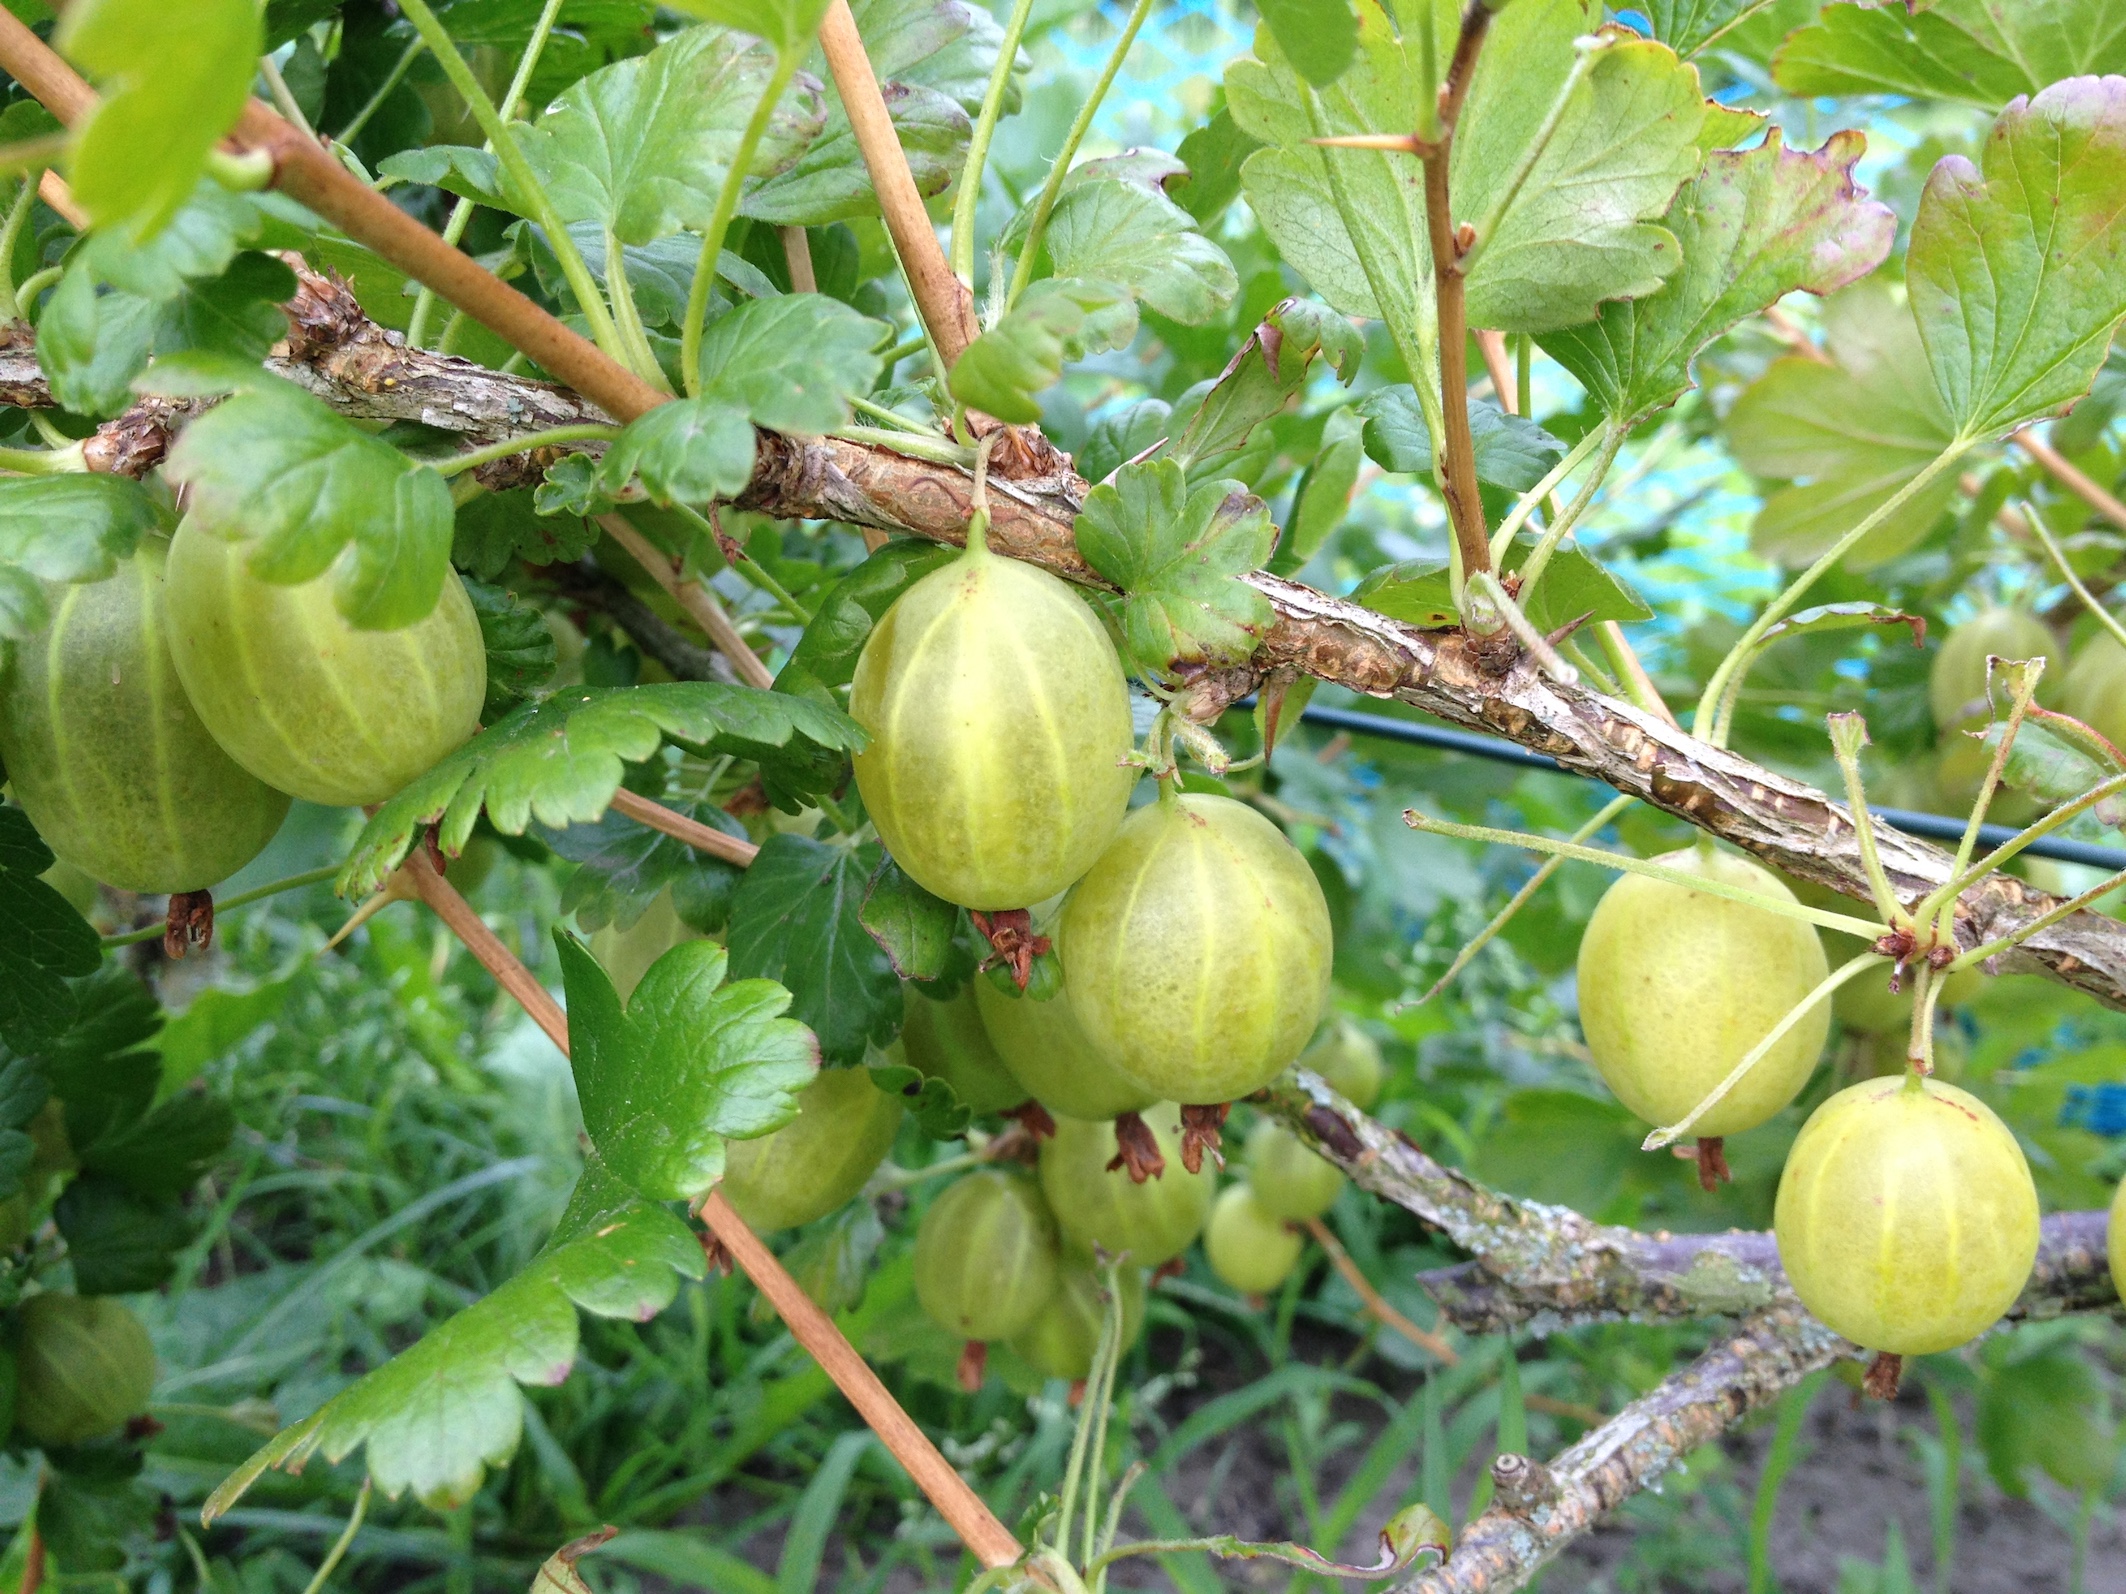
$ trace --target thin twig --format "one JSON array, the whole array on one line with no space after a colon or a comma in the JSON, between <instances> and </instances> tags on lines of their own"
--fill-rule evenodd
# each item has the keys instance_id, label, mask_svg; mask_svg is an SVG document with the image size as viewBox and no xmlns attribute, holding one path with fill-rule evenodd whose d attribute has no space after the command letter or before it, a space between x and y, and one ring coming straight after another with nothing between
<instances>
[{"instance_id":1,"label":"thin twig","mask_svg":"<svg viewBox=\"0 0 2126 1594\"><path fill-rule=\"evenodd\" d=\"M750 647L713 594L699 581L686 578L680 565L656 547L619 512L610 512L597 516L598 525L625 549L702 629L745 683L765 689L773 684L773 673Z\"/></svg>"},{"instance_id":2,"label":"thin twig","mask_svg":"<svg viewBox=\"0 0 2126 1594\"><path fill-rule=\"evenodd\" d=\"M2064 457L2032 427L2027 426L2011 434L2007 441L2025 452L2065 487L2081 498L2115 527L2126 531L2126 504Z\"/></svg>"},{"instance_id":3,"label":"thin twig","mask_svg":"<svg viewBox=\"0 0 2126 1594\"><path fill-rule=\"evenodd\" d=\"M1360 1298L1365 1310L1381 1323L1450 1367L1459 1365L1460 1355L1446 1339L1414 1324L1382 1297L1324 1222L1319 1217L1306 1220L1306 1228L1328 1256L1335 1269Z\"/></svg>"},{"instance_id":4,"label":"thin twig","mask_svg":"<svg viewBox=\"0 0 2126 1594\"><path fill-rule=\"evenodd\" d=\"M1507 414L1521 414L1521 399L1512 361L1507 349L1504 334L1496 330L1482 329L1474 333L1499 406Z\"/></svg>"},{"instance_id":5,"label":"thin twig","mask_svg":"<svg viewBox=\"0 0 2126 1594\"><path fill-rule=\"evenodd\" d=\"M365 1474L346 1525L320 1564L304 1590L304 1594L319 1594L348 1551L363 1522L371 1499L373 1484L371 1477Z\"/></svg>"},{"instance_id":6,"label":"thin twig","mask_svg":"<svg viewBox=\"0 0 2126 1594\"><path fill-rule=\"evenodd\" d=\"M947 368L978 333L971 293L956 279L941 247L908 163L847 0L833 0L821 25L820 42L878 199L885 223L908 280L917 311Z\"/></svg>"},{"instance_id":7,"label":"thin twig","mask_svg":"<svg viewBox=\"0 0 2126 1594\"><path fill-rule=\"evenodd\" d=\"M610 806L630 818L712 855L742 867L748 866L759 853L757 844L700 823L622 787L616 790Z\"/></svg>"}]
</instances>

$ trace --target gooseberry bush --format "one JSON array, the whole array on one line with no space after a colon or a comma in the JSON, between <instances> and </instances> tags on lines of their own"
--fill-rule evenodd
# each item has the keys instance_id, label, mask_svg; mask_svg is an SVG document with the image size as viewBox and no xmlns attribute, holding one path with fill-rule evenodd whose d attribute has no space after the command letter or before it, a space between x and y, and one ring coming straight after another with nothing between
<instances>
[{"instance_id":1,"label":"gooseberry bush","mask_svg":"<svg viewBox=\"0 0 2126 1594\"><path fill-rule=\"evenodd\" d=\"M0 399L0 905L0 1424L25 1483L6 1577L280 1582L242 1547L324 1522L313 1589L360 1546L373 1493L448 1518L450 1588L471 1588L482 1534L568 1590L621 1521L614 1562L707 1587L770 1580L731 1552L689 1561L662 1530L838 1389L863 1421L813 1458L774 1585L807 1587L858 1467L891 1472L932 1583L1096 1591L1148 1555L1192 1588L1205 1557L1421 1590L1511 1590L1756 1410L1780 1408L1751 1544L1714 1574L1774 1588L1774 1508L1802 1414L1827 1369L1894 1401L1909 1359L1949 1424L1973 1401L1993 1478L2017 1494L2040 1472L2093 1513L2115 1489L2122 1151L2085 1120L2126 1078L2126 932L2104 906L2126 877L2120 408L2126 405L2126 35L2106 2L1264 0L1205 102L1159 108L1174 149L1110 147L1102 107L1159 6L952 0L75 0L0 12ZM1181 1513L1146 1425L1211 1323L1245 1323L1282 1360L1303 1317L1428 1369L1331 1510L1301 1478L1306 1534L1275 1538ZM253 1124L271 1036L311 1035L278 1098L386 1121L407 1093L341 1059L387 1008L448 1120L369 1229L232 1339L168 1303L237 1298L322 1241L291 1197L315 1166ZM495 1088L444 1033L458 1003L469 1048L566 1057L567 1188L455 1237L428 1218L505 1175L442 1179ZM402 1229L393 1264L449 1302L417 1335L392 1310L297 1380L267 1347ZM1667 1324L1660 1357L1574 1401L1523 1388L1522 1350L1551 1337L1592 1361L1619 1319ZM1747 538L1677 502L1683 460L1750 493ZM1394 749L1444 719L1541 774ZM658 1399L615 1394L614 1362L689 1334ZM1495 1383L1490 1450L1440 1411L1449 1374ZM1038 1420L1002 1478L984 1471L1006 1398ZM1961 1464L1946 1450L1933 1565L1947 1588ZM1105 26L1092 79L1059 76L1055 43Z\"/></svg>"}]
</instances>

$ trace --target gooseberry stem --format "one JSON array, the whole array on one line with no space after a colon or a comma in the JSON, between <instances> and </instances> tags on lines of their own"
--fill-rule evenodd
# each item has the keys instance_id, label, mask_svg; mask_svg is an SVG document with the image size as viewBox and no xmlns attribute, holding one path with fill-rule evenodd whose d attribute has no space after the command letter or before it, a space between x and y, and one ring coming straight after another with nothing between
<instances>
[{"instance_id":1,"label":"gooseberry stem","mask_svg":"<svg viewBox=\"0 0 2126 1594\"><path fill-rule=\"evenodd\" d=\"M1909 1075L1914 1079L1930 1075L1933 1070L1933 1016L1941 985L1931 961L1920 961L1915 972L1914 1005L1908 1041L1907 1060Z\"/></svg>"},{"instance_id":2,"label":"gooseberry stem","mask_svg":"<svg viewBox=\"0 0 2126 1594\"><path fill-rule=\"evenodd\" d=\"M1538 630L1491 572L1479 571L1467 578L1467 590L1490 602L1499 618L1546 674L1563 685L1578 685L1579 671L1559 655L1542 632Z\"/></svg>"},{"instance_id":3,"label":"gooseberry stem","mask_svg":"<svg viewBox=\"0 0 2126 1594\"><path fill-rule=\"evenodd\" d=\"M2084 606L2122 646L2126 646L2126 629L2089 590L2072 567L2063 550L2033 506L2024 503L2021 510L2023 520L2037 538L2071 589Z\"/></svg>"},{"instance_id":4,"label":"gooseberry stem","mask_svg":"<svg viewBox=\"0 0 2126 1594\"><path fill-rule=\"evenodd\" d=\"M1867 802L1858 762L1859 750L1868 743L1865 721L1859 713L1834 713L1828 717L1834 754L1843 777L1862 863L1878 910L1885 923L1897 928L1904 925L1903 909L1896 896L1880 858L1873 821Z\"/></svg>"},{"instance_id":5,"label":"gooseberry stem","mask_svg":"<svg viewBox=\"0 0 2126 1594\"><path fill-rule=\"evenodd\" d=\"M1437 819L1410 808L1403 816L1406 823L1421 831L1497 845L1523 848L1587 862L1619 871L1647 876L1697 893L1716 896L1786 917L1873 941L1885 932L1879 923L1818 908L1788 898L1784 900L1654 862L1531 834Z\"/></svg>"},{"instance_id":6,"label":"gooseberry stem","mask_svg":"<svg viewBox=\"0 0 2126 1594\"><path fill-rule=\"evenodd\" d=\"M1602 447L1593 467L1573 497L1543 534L1521 567L1520 601L1525 604L1557 548L1582 517L1598 492L1625 439L1624 431L1611 425L1602 431Z\"/></svg>"},{"instance_id":7,"label":"gooseberry stem","mask_svg":"<svg viewBox=\"0 0 2126 1594\"><path fill-rule=\"evenodd\" d=\"M975 221L986 160L1016 60L1020 43L1032 9L1032 0L1015 0L973 129L958 186L950 230L950 265L962 282L972 287L975 252Z\"/></svg>"},{"instance_id":8,"label":"gooseberry stem","mask_svg":"<svg viewBox=\"0 0 2126 1594\"><path fill-rule=\"evenodd\" d=\"M274 895L331 880L338 873L340 865L334 864L300 873L238 894L215 904L217 915L224 915L234 909ZM148 928L102 937L102 945L107 949L120 947L160 938L165 934L165 925L158 923Z\"/></svg>"},{"instance_id":9,"label":"gooseberry stem","mask_svg":"<svg viewBox=\"0 0 2126 1594\"><path fill-rule=\"evenodd\" d=\"M435 463L432 468L446 479L499 460L515 457L542 448L583 441L611 441L619 436L620 428L598 423L580 423L516 436L464 452Z\"/></svg>"},{"instance_id":10,"label":"gooseberry stem","mask_svg":"<svg viewBox=\"0 0 2126 1594\"><path fill-rule=\"evenodd\" d=\"M1667 1146L1691 1132L1700 1119L1723 1100L1746 1075L1787 1033L1821 1002L1826 1001L1841 985L1873 966L1889 961L1885 956L1870 952L1858 955L1828 975L1786 1013L1774 1027L1742 1057L1714 1089L1675 1124L1653 1131L1642 1143L1642 1150L1655 1151Z\"/></svg>"},{"instance_id":11,"label":"gooseberry stem","mask_svg":"<svg viewBox=\"0 0 2126 1594\"><path fill-rule=\"evenodd\" d=\"M2110 797L2126 793L2126 772L2109 778L2030 825L1981 860L1958 873L1931 894L1912 912L1916 922L1925 922L1937 913L1944 903L1951 903L1976 881L2004 865L2036 841L2068 824L2072 819Z\"/></svg>"},{"instance_id":12,"label":"gooseberry stem","mask_svg":"<svg viewBox=\"0 0 2126 1594\"><path fill-rule=\"evenodd\" d=\"M1503 568L1513 540L1534 512L1604 440L1607 431L1599 428L1587 433L1536 485L1520 496L1492 535L1491 548L1494 565Z\"/></svg>"}]
</instances>

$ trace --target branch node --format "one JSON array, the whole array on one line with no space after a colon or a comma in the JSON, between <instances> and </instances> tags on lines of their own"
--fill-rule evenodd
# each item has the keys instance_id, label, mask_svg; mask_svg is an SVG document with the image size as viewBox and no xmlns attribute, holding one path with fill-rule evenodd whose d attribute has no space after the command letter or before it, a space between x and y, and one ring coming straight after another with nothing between
<instances>
[{"instance_id":1,"label":"branch node","mask_svg":"<svg viewBox=\"0 0 2126 1594\"><path fill-rule=\"evenodd\" d=\"M1499 1505L1515 1517L1528 1518L1560 1499L1562 1488L1554 1474L1541 1462L1523 1455L1504 1453L1492 1462L1491 1473Z\"/></svg>"}]
</instances>

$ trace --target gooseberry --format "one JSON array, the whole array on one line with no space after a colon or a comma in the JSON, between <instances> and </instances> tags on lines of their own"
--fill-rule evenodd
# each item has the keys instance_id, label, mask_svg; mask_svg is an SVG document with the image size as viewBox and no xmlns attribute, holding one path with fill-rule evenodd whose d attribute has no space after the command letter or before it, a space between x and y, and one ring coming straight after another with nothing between
<instances>
[{"instance_id":1,"label":"gooseberry","mask_svg":"<svg viewBox=\"0 0 2126 1594\"><path fill-rule=\"evenodd\" d=\"M923 1075L944 1080L963 1104L978 1116L999 1113L1026 1100L1030 1092L1014 1078L999 1055L978 1008L974 987L989 983L978 977L946 1000L935 1000L909 989L900 1041L904 1061Z\"/></svg>"},{"instance_id":2,"label":"gooseberry","mask_svg":"<svg viewBox=\"0 0 2126 1594\"><path fill-rule=\"evenodd\" d=\"M1001 991L987 977L974 980L976 1008L998 1055L1022 1092L1056 1115L1089 1121L1106 1120L1151 1106L1159 1097L1123 1075L1093 1044L1076 1017L1069 999L1067 973L1063 987L1047 1000Z\"/></svg>"},{"instance_id":3,"label":"gooseberry","mask_svg":"<svg viewBox=\"0 0 2126 1594\"><path fill-rule=\"evenodd\" d=\"M1057 1291L1060 1260L1056 1227L1035 1185L1023 1174L990 1167L959 1178L932 1202L919 1225L913 1260L914 1288L926 1315L947 1331L970 1342L1008 1339L1032 1327Z\"/></svg>"},{"instance_id":4,"label":"gooseberry","mask_svg":"<svg viewBox=\"0 0 2126 1594\"><path fill-rule=\"evenodd\" d=\"M16 1430L36 1445L73 1445L107 1434L146 1408L157 1378L157 1361L146 1330L130 1310L114 1298L47 1291L24 1300L18 1312Z\"/></svg>"},{"instance_id":5,"label":"gooseberry","mask_svg":"<svg viewBox=\"0 0 2126 1594\"><path fill-rule=\"evenodd\" d=\"M1929 675L1929 702L1936 725L1944 730L1989 719L1987 669L1988 655L2017 660L2047 658L2047 679L2040 684L2046 702L2058 699L2063 684L2059 679L2063 655L2051 631L2029 611L2006 607L1992 607L1950 631L1932 662Z\"/></svg>"},{"instance_id":6,"label":"gooseberry","mask_svg":"<svg viewBox=\"0 0 2126 1594\"><path fill-rule=\"evenodd\" d=\"M2116 745L2126 740L2126 649L2106 630L2100 630L2075 654L2067 674L2063 705L2067 713L2091 726Z\"/></svg>"},{"instance_id":7,"label":"gooseberry","mask_svg":"<svg viewBox=\"0 0 2126 1594\"><path fill-rule=\"evenodd\" d=\"M1781 1261L1800 1301L1831 1329L1867 1349L1904 1356L1934 1353L1961 1345L1993 1324L2018 1297L2031 1271L2039 1238L2039 1201L2026 1161L2013 1135L1982 1101L1953 1086L1908 1073L1903 1079L1863 1081L1829 1098L1810 1116L1790 1150L1776 1195L1774 1229Z\"/></svg>"},{"instance_id":8,"label":"gooseberry","mask_svg":"<svg viewBox=\"0 0 2126 1594\"><path fill-rule=\"evenodd\" d=\"M866 1068L825 1068L799 1095L799 1114L791 1123L763 1137L728 1142L722 1189L733 1208L756 1230L767 1231L806 1224L833 1212L855 1197L891 1149L904 1110L898 1097L876 1089Z\"/></svg>"},{"instance_id":9,"label":"gooseberry","mask_svg":"<svg viewBox=\"0 0 2126 1594\"><path fill-rule=\"evenodd\" d=\"M1215 1190L1216 1174L1208 1160L1192 1175L1181 1162L1181 1114L1176 1104L1160 1103L1141 1114L1166 1162L1163 1175L1138 1183L1121 1167L1108 1171L1120 1152L1113 1124L1058 1117L1055 1134L1039 1144L1039 1176L1042 1190L1066 1238L1079 1250L1124 1257L1137 1266L1154 1268L1179 1255L1200 1233Z\"/></svg>"},{"instance_id":10,"label":"gooseberry","mask_svg":"<svg viewBox=\"0 0 2126 1594\"><path fill-rule=\"evenodd\" d=\"M1370 1110L1380 1096L1384 1067L1378 1042L1345 1014L1332 1015L1296 1064L1317 1074L1332 1088L1361 1110Z\"/></svg>"},{"instance_id":11,"label":"gooseberry","mask_svg":"<svg viewBox=\"0 0 2126 1594\"><path fill-rule=\"evenodd\" d=\"M1134 746L1127 683L1113 644L1093 609L1057 578L1027 563L991 554L977 535L962 556L911 585L875 626L860 655L851 687L850 712L872 736L853 762L864 805L893 858L919 883L947 901L982 910L1027 907L1063 891L1099 857L1122 819L1136 772L1121 762Z\"/></svg>"},{"instance_id":12,"label":"gooseberry","mask_svg":"<svg viewBox=\"0 0 2126 1594\"><path fill-rule=\"evenodd\" d=\"M1246 1171L1248 1184L1260 1209L1275 1219L1298 1222L1321 1217L1334 1203L1346 1182L1343 1172L1314 1151L1282 1123L1262 1117L1251 1130L1246 1140Z\"/></svg>"},{"instance_id":13,"label":"gooseberry","mask_svg":"<svg viewBox=\"0 0 2126 1594\"><path fill-rule=\"evenodd\" d=\"M1092 1262L1066 1253L1062 1260L1056 1292L1031 1325L1010 1341L1010 1349L1048 1376L1076 1381L1088 1377L1091 1371L1107 1309L1106 1276ZM1121 1313L1120 1348L1127 1351L1142 1331L1146 1296L1145 1273L1134 1266L1116 1270Z\"/></svg>"},{"instance_id":14,"label":"gooseberry","mask_svg":"<svg viewBox=\"0 0 2126 1594\"><path fill-rule=\"evenodd\" d=\"M259 853L277 832L288 810L289 798L244 770L219 746L194 710L172 662L165 612L166 541L151 537L107 579L57 589L50 622L40 634L17 643L0 700L0 753L17 799L55 855L88 875L124 890L157 894L201 890L229 877Z\"/></svg>"},{"instance_id":15,"label":"gooseberry","mask_svg":"<svg viewBox=\"0 0 2126 1594\"><path fill-rule=\"evenodd\" d=\"M330 573L297 586L267 583L249 572L247 547L187 517L175 534L168 561L170 644L179 675L203 723L232 758L268 785L315 803L342 806L380 802L474 734L485 698L485 644L473 608L455 572L447 571L436 604L426 617L396 631L357 630L336 610Z\"/></svg>"},{"instance_id":16,"label":"gooseberry","mask_svg":"<svg viewBox=\"0 0 2126 1594\"><path fill-rule=\"evenodd\" d=\"M1689 1114L1828 972L1822 946L1812 926L1753 906L1640 875L1624 874L1608 888L1586 927L1578 955L1579 1006L1585 1038L1601 1077L1630 1111L1658 1127L1675 1123ZM1788 1104L1808 1081L1829 1028L1830 1003L1816 1003L1694 1127L1701 1137L1722 1137L1756 1127ZM1672 869L1790 901L1793 893L1770 872L1746 860L1694 845L1656 860Z\"/></svg>"},{"instance_id":17,"label":"gooseberry","mask_svg":"<svg viewBox=\"0 0 2126 1594\"><path fill-rule=\"evenodd\" d=\"M1067 898L1058 923L1058 946L1076 1015L1092 1041L1124 1074L1166 1099L1200 1105L1230 1101L1260 1088L1294 1060L1314 1033L1327 998L1332 948L1329 912L1315 873L1272 822L1240 801L1216 796L1167 794L1130 814L1112 844Z\"/></svg>"},{"instance_id":18,"label":"gooseberry","mask_svg":"<svg viewBox=\"0 0 2126 1594\"><path fill-rule=\"evenodd\" d=\"M1262 1209L1247 1184L1235 1184L1220 1192L1211 1210L1204 1234L1204 1251L1214 1273L1229 1286L1247 1297L1264 1295L1280 1286L1297 1264L1303 1248L1302 1238L1281 1219Z\"/></svg>"},{"instance_id":19,"label":"gooseberry","mask_svg":"<svg viewBox=\"0 0 2126 1594\"><path fill-rule=\"evenodd\" d=\"M679 916L669 887L659 892L631 925L624 928L610 922L591 934L589 950L611 980L623 1004L627 1001L647 969L666 951L684 941L702 938L701 933L686 924ZM448 874L455 883L457 871L453 865Z\"/></svg>"}]
</instances>

